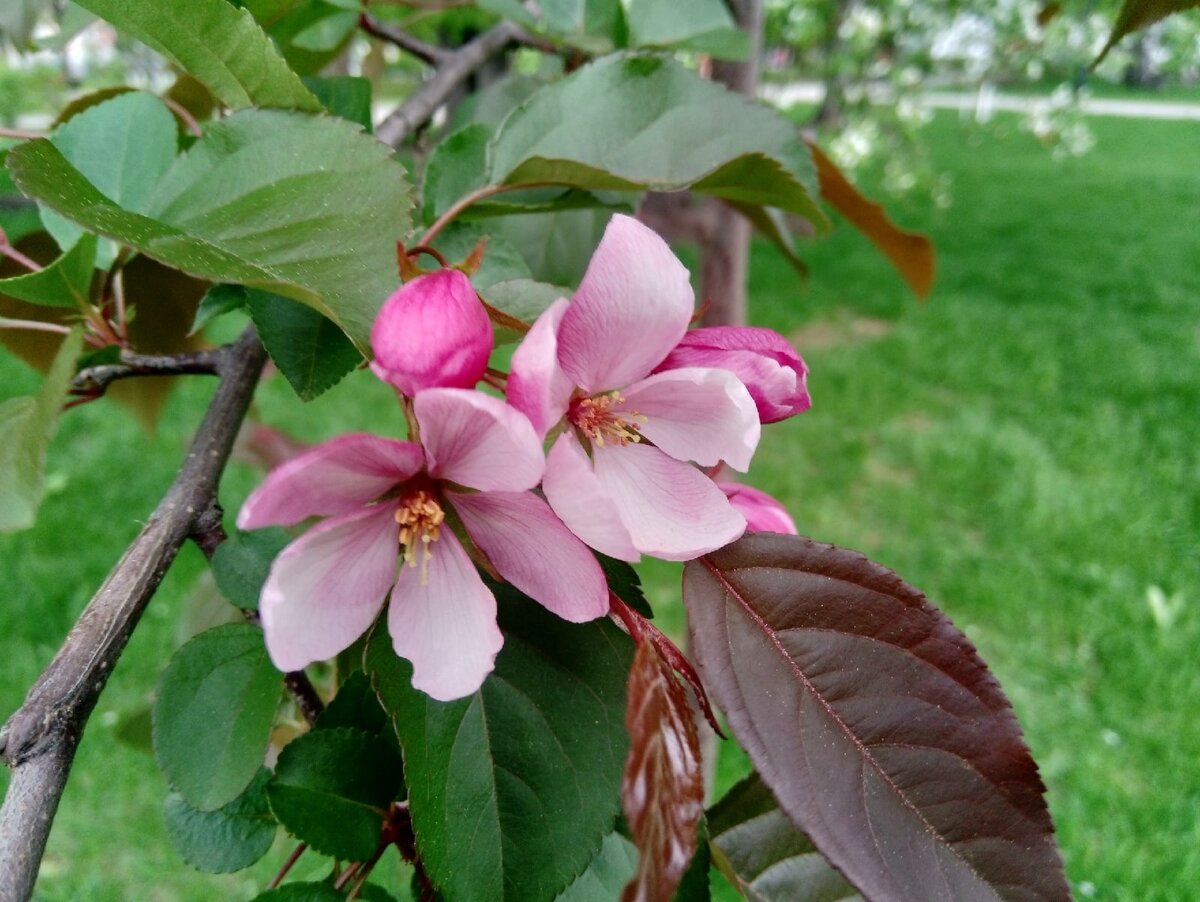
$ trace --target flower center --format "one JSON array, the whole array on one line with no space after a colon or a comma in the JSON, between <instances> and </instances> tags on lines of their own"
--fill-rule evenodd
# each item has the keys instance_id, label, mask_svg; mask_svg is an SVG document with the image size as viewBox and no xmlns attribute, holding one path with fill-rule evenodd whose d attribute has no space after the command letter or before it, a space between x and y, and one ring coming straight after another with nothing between
<instances>
[{"instance_id":1,"label":"flower center","mask_svg":"<svg viewBox=\"0 0 1200 902\"><path fill-rule=\"evenodd\" d=\"M405 497L395 512L395 519L399 526L399 541L405 550L405 563L411 567L420 566L422 584L426 583L428 563L432 556L431 544L439 539L442 525L445 519L445 513L433 494L423 488Z\"/></svg>"},{"instance_id":2,"label":"flower center","mask_svg":"<svg viewBox=\"0 0 1200 902\"><path fill-rule=\"evenodd\" d=\"M602 448L608 443L623 445L641 442L640 424L646 422L646 418L635 411L614 411L610 408L625 401L617 390L593 396L577 399L572 402L568 414L569 421L589 439Z\"/></svg>"}]
</instances>

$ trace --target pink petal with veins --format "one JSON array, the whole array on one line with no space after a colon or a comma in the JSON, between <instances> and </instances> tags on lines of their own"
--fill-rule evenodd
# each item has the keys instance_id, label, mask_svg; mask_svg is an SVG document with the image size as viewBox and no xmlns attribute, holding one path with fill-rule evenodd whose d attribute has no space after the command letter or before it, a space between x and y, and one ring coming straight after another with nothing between
<instances>
[{"instance_id":1,"label":"pink petal with veins","mask_svg":"<svg viewBox=\"0 0 1200 902\"><path fill-rule=\"evenodd\" d=\"M555 614L571 622L584 622L606 614L609 608L607 581L593 554L555 515L545 501L530 492L511 493L447 494L448 499L461 518L470 536L483 551L504 579Z\"/></svg>"},{"instance_id":2,"label":"pink petal with veins","mask_svg":"<svg viewBox=\"0 0 1200 902\"><path fill-rule=\"evenodd\" d=\"M539 435L544 436L567 411L568 401L574 386L558 364L558 327L569 305L567 299L559 299L540 315L513 354L506 389L507 401L526 415Z\"/></svg>"},{"instance_id":3,"label":"pink petal with veins","mask_svg":"<svg viewBox=\"0 0 1200 902\"><path fill-rule=\"evenodd\" d=\"M371 625L380 610L397 571L397 531L393 505L380 504L333 518L318 524L288 546L275 559L262 592L260 610L266 645L272 660L281 671L296 671L311 663L331 658L351 645Z\"/></svg>"},{"instance_id":4,"label":"pink petal with veins","mask_svg":"<svg viewBox=\"0 0 1200 902\"><path fill-rule=\"evenodd\" d=\"M291 525L313 516L334 516L353 510L375 499L399 483L415 475L424 466L424 455L419 445L365 434L349 434L331 440L307 450L273 470L245 502L238 516L237 525L242 529L253 529L273 525Z\"/></svg>"},{"instance_id":5,"label":"pink petal with veins","mask_svg":"<svg viewBox=\"0 0 1200 902\"><path fill-rule=\"evenodd\" d=\"M503 644L503 637L496 623L496 602L492 593L483 582L458 539L448 530L443 530L440 539L431 546L432 556L424 566L403 566L391 596L388 612L388 628L396 654L411 661L414 667L413 686L440 701L449 701L469 695L476 691L493 668L495 658Z\"/></svg>"},{"instance_id":6,"label":"pink petal with veins","mask_svg":"<svg viewBox=\"0 0 1200 902\"><path fill-rule=\"evenodd\" d=\"M541 440L524 414L495 397L476 391L460 389L431 389L415 396L414 407L427 460L428 471L432 476L483 491L523 491L533 488L541 478L545 463Z\"/></svg>"},{"instance_id":7,"label":"pink petal with veins","mask_svg":"<svg viewBox=\"0 0 1200 902\"><path fill-rule=\"evenodd\" d=\"M648 375L680 341L694 312L694 298L687 271L660 236L631 217L616 214L610 222L577 291L562 318L558 334L560 364L576 385L590 393L621 388Z\"/></svg>"}]
</instances>

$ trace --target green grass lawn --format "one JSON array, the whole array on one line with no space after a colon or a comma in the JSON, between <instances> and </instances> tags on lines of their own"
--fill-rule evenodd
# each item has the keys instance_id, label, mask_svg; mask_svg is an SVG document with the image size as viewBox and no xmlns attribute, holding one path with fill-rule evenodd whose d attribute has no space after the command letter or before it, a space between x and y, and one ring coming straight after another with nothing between
<instances>
[{"instance_id":1,"label":"green grass lawn","mask_svg":"<svg viewBox=\"0 0 1200 902\"><path fill-rule=\"evenodd\" d=\"M752 276L753 319L792 335L812 368L813 411L767 431L750 481L784 498L805 534L863 551L926 591L971 636L1010 694L1044 776L1072 881L1080 898L1155 900L1189 899L1200 884L1200 666L1200 425L1200 176L1200 128L1193 124L1094 119L1099 148L1084 158L1055 164L1030 136L967 139L951 115L940 115L927 132L936 165L954 174L956 204L943 213L915 204L896 216L933 234L941 267L933 299L918 306L866 242L845 226L806 250L814 274L806 288L768 247L757 247ZM67 415L49 459L51 493L35 530L0 539L7 603L0 607L0 716L12 711L170 479L210 386L197 379L176 396L156 437L148 440L127 417L102 401ZM204 565L189 548L169 576L98 705L59 812L38 891L42 899L198 899L249 897L287 855L283 843L252 871L220 879L190 873L166 844L159 813L166 786L148 754L116 736L135 727L163 662L200 614L189 596ZM278 380L260 390L259 405L266 418L313 440L349 427L395 431L387 395L357 376L310 406L290 401ZM661 608L674 603L677 568L647 567L653 598ZM234 466L222 492L232 511L257 478L248 467ZM7 358L0 365L6 396L31 389L37 379ZM1155 617L1147 597L1155 588L1182 601L1176 613ZM746 765L734 749L723 755L720 778L732 781Z\"/></svg>"}]
</instances>

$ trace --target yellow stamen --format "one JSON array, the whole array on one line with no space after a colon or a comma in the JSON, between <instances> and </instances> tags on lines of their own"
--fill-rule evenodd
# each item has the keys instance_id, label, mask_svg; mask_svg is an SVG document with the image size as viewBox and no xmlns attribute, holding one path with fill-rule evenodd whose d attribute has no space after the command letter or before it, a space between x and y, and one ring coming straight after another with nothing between
<instances>
[{"instance_id":1,"label":"yellow stamen","mask_svg":"<svg viewBox=\"0 0 1200 902\"><path fill-rule=\"evenodd\" d=\"M580 399L572 405L569 416L571 421L579 430L599 447L604 447L608 441L618 445L641 442L640 425L648 419L634 411L612 411L610 407L624 402L625 398L616 391Z\"/></svg>"},{"instance_id":2,"label":"yellow stamen","mask_svg":"<svg viewBox=\"0 0 1200 902\"><path fill-rule=\"evenodd\" d=\"M426 584L428 576L428 563L432 556L431 544L439 539L441 527L445 519L445 514L435 497L429 492L423 489L415 492L403 500L394 515L399 527L399 542L404 548L405 563L411 567L421 566L421 584Z\"/></svg>"}]
</instances>

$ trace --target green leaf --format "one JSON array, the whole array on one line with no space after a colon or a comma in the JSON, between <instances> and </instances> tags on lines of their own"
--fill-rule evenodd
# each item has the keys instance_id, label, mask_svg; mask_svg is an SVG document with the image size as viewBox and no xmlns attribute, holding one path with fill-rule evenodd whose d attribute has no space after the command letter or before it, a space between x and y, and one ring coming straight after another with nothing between
<instances>
[{"instance_id":1,"label":"green leaf","mask_svg":"<svg viewBox=\"0 0 1200 902\"><path fill-rule=\"evenodd\" d=\"M478 291L500 282L520 278L528 278L531 274L529 268L520 252L502 236L495 234L491 228L486 229L475 223L455 222L440 235L434 243L436 248L450 261L462 261L468 256L482 238L487 238L487 244L482 262L471 281Z\"/></svg>"},{"instance_id":2,"label":"green leaf","mask_svg":"<svg viewBox=\"0 0 1200 902\"><path fill-rule=\"evenodd\" d=\"M335 889L332 884L331 880L315 882L288 883L254 897L253 902L344 902L347 897L346 892ZM364 902L395 902L395 898L385 890L375 884L367 883L359 889L355 898Z\"/></svg>"},{"instance_id":3,"label":"green leaf","mask_svg":"<svg viewBox=\"0 0 1200 902\"><path fill-rule=\"evenodd\" d=\"M321 18L299 32L293 37L292 42L295 46L305 50L317 52L334 51L357 29L359 14L353 11L335 11L329 15Z\"/></svg>"},{"instance_id":4,"label":"green leaf","mask_svg":"<svg viewBox=\"0 0 1200 902\"><path fill-rule=\"evenodd\" d=\"M304 86L248 11L238 9L223 0L190 0L165 4L156 0L78 0L79 4L157 51L204 83L225 106L235 110L250 107L291 109L320 112L320 103Z\"/></svg>"},{"instance_id":5,"label":"green leaf","mask_svg":"<svg viewBox=\"0 0 1200 902\"><path fill-rule=\"evenodd\" d=\"M96 255L96 236L84 233L72 247L51 264L39 271L0 280L0 293L39 305L66 307L77 309L88 302Z\"/></svg>"},{"instance_id":6,"label":"green leaf","mask_svg":"<svg viewBox=\"0 0 1200 902\"><path fill-rule=\"evenodd\" d=\"M562 288L528 279L521 278L502 281L478 290L489 304L522 321L530 324L558 298L570 296L570 292ZM496 345L518 342L525 333L497 325L494 329Z\"/></svg>"},{"instance_id":7,"label":"green leaf","mask_svg":"<svg viewBox=\"0 0 1200 902\"><path fill-rule=\"evenodd\" d=\"M370 80L362 77L344 75L323 77L309 76L302 81L315 94L322 104L331 114L362 126L367 133L373 133L373 127L371 115L372 87Z\"/></svg>"},{"instance_id":8,"label":"green leaf","mask_svg":"<svg viewBox=\"0 0 1200 902\"><path fill-rule=\"evenodd\" d=\"M451 703L439 703L411 687L412 666L395 656L385 632L376 633L369 642L365 662L385 706L391 714L403 746L411 812L421 857L434 883L449 899L523 900L553 898L587 867L611 829L619 808L618 791L628 740L623 726L625 677L631 658L630 640L608 621L568 624L506 586L497 589L505 642L494 671L474 695Z\"/></svg>"},{"instance_id":9,"label":"green leaf","mask_svg":"<svg viewBox=\"0 0 1200 902\"><path fill-rule=\"evenodd\" d=\"M208 127L205 135L159 180L145 215L119 207L89 182L45 139L32 140L11 151L7 161L15 182L27 193L93 231L112 237L162 262L207 279L261 287L304 302L333 319L361 348L366 348L375 313L396 286L395 242L408 232L411 202L402 167L391 158L388 149L344 120L265 110L241 111Z\"/></svg>"},{"instance_id":10,"label":"green leaf","mask_svg":"<svg viewBox=\"0 0 1200 902\"><path fill-rule=\"evenodd\" d=\"M721 58L745 59L750 49L749 37L743 32L739 31L723 0L690 0L686 5L673 0L627 0L626 13L631 45L646 47L675 47L703 52L716 52Z\"/></svg>"},{"instance_id":11,"label":"green leaf","mask_svg":"<svg viewBox=\"0 0 1200 902\"><path fill-rule=\"evenodd\" d=\"M262 587L266 579L273 560L292 539L282 528L267 528L247 532L237 531L231 534L217 548L212 558L211 566L216 584L222 595L233 604L246 609L257 609Z\"/></svg>"},{"instance_id":12,"label":"green leaf","mask_svg":"<svg viewBox=\"0 0 1200 902\"><path fill-rule=\"evenodd\" d=\"M1122 38L1132 32L1146 27L1170 15L1200 6L1200 0L1124 0L1109 38L1104 47L1093 63L1093 67L1099 64Z\"/></svg>"},{"instance_id":13,"label":"green leaf","mask_svg":"<svg viewBox=\"0 0 1200 902\"><path fill-rule=\"evenodd\" d=\"M615 54L589 64L563 80L543 88L510 115L492 142L492 182L497 184L554 183L601 190L672 190L686 188L740 202L774 206L806 217L819 227L827 227L827 220L815 202L816 188L812 158L793 124L779 114L703 78L668 58L646 55Z\"/></svg>"},{"instance_id":14,"label":"green leaf","mask_svg":"<svg viewBox=\"0 0 1200 902\"><path fill-rule=\"evenodd\" d=\"M276 832L276 823L269 809L265 791L271 773L263 767L245 790L230 803L214 811L200 811L190 805L177 793L169 794L163 807L167 835L173 847L188 864L206 873L228 873L244 869L261 858L271 848Z\"/></svg>"},{"instance_id":15,"label":"green leaf","mask_svg":"<svg viewBox=\"0 0 1200 902\"><path fill-rule=\"evenodd\" d=\"M68 162L111 201L134 213L146 212L154 186L171 165L178 151L176 122L168 108L158 98L143 92L128 92L89 107L59 126L49 139ZM64 250L76 245L85 230L43 205L42 220L48 230ZM116 247L105 241L100 248L98 263L104 269L115 259Z\"/></svg>"},{"instance_id":16,"label":"green leaf","mask_svg":"<svg viewBox=\"0 0 1200 902\"><path fill-rule=\"evenodd\" d=\"M596 552L595 555L605 575L610 590L629 606L648 619L653 619L653 612L644 594L640 577L632 565L624 561Z\"/></svg>"},{"instance_id":17,"label":"green leaf","mask_svg":"<svg viewBox=\"0 0 1200 902\"><path fill-rule=\"evenodd\" d=\"M33 525L42 494L47 449L54 434L62 405L75 370L75 362L82 348L82 333L76 328L63 340L37 395L15 398L0 402L0 427L5 439L0 445L0 532L18 531Z\"/></svg>"},{"instance_id":18,"label":"green leaf","mask_svg":"<svg viewBox=\"0 0 1200 902\"><path fill-rule=\"evenodd\" d=\"M381 733L388 727L389 719L371 685L369 678L361 670L356 670L347 677L338 688L337 693L317 718L316 728L323 730L342 728L353 728L370 733Z\"/></svg>"},{"instance_id":19,"label":"green leaf","mask_svg":"<svg viewBox=\"0 0 1200 902\"><path fill-rule=\"evenodd\" d=\"M807 836L793 824L780 809L777 801L758 775L752 774L733 787L709 812L708 823L714 862L744 898L753 902L831 902L837 900L858 898L857 893L817 850Z\"/></svg>"},{"instance_id":20,"label":"green leaf","mask_svg":"<svg viewBox=\"0 0 1200 902\"><path fill-rule=\"evenodd\" d=\"M224 283L219 283L211 287L205 294L198 305L189 334L195 335L211 322L228 313L245 308L247 301L247 290L244 286Z\"/></svg>"},{"instance_id":21,"label":"green leaf","mask_svg":"<svg viewBox=\"0 0 1200 902\"><path fill-rule=\"evenodd\" d=\"M249 311L265 347L278 368L302 400L312 400L341 380L344 376L363 361L363 356L338 327L321 313L287 298L265 291L250 289L247 294Z\"/></svg>"},{"instance_id":22,"label":"green leaf","mask_svg":"<svg viewBox=\"0 0 1200 902\"><path fill-rule=\"evenodd\" d=\"M603 209L578 209L555 212L505 217L487 225L494 238L501 238L518 250L531 277L543 283L574 286L578 284L611 216L611 212Z\"/></svg>"},{"instance_id":23,"label":"green leaf","mask_svg":"<svg viewBox=\"0 0 1200 902\"><path fill-rule=\"evenodd\" d=\"M488 142L493 132L492 128L475 122L453 132L437 145L430 155L425 169L422 190L424 220L430 224L455 202L483 185L486 180Z\"/></svg>"},{"instance_id":24,"label":"green leaf","mask_svg":"<svg viewBox=\"0 0 1200 902\"><path fill-rule=\"evenodd\" d=\"M169 782L190 805L205 812L219 809L237 797L252 780L263 763L272 724L281 693L281 676L268 659L261 630L246 624L231 624L211 629L193 638L176 652L160 680L153 713L154 748L158 762Z\"/></svg>"},{"instance_id":25,"label":"green leaf","mask_svg":"<svg viewBox=\"0 0 1200 902\"><path fill-rule=\"evenodd\" d=\"M620 834L614 832L605 837L599 851L583 872L556 898L555 902L608 902L620 898L622 890L635 873L638 860L637 851L632 842Z\"/></svg>"},{"instance_id":26,"label":"green leaf","mask_svg":"<svg viewBox=\"0 0 1200 902\"><path fill-rule=\"evenodd\" d=\"M376 851L388 808L402 785L402 763L392 746L384 738L356 729L341 728L310 732L292 741L281 752L274 777L266 789L272 810L288 832L322 854L345 860L366 860Z\"/></svg>"}]
</instances>

